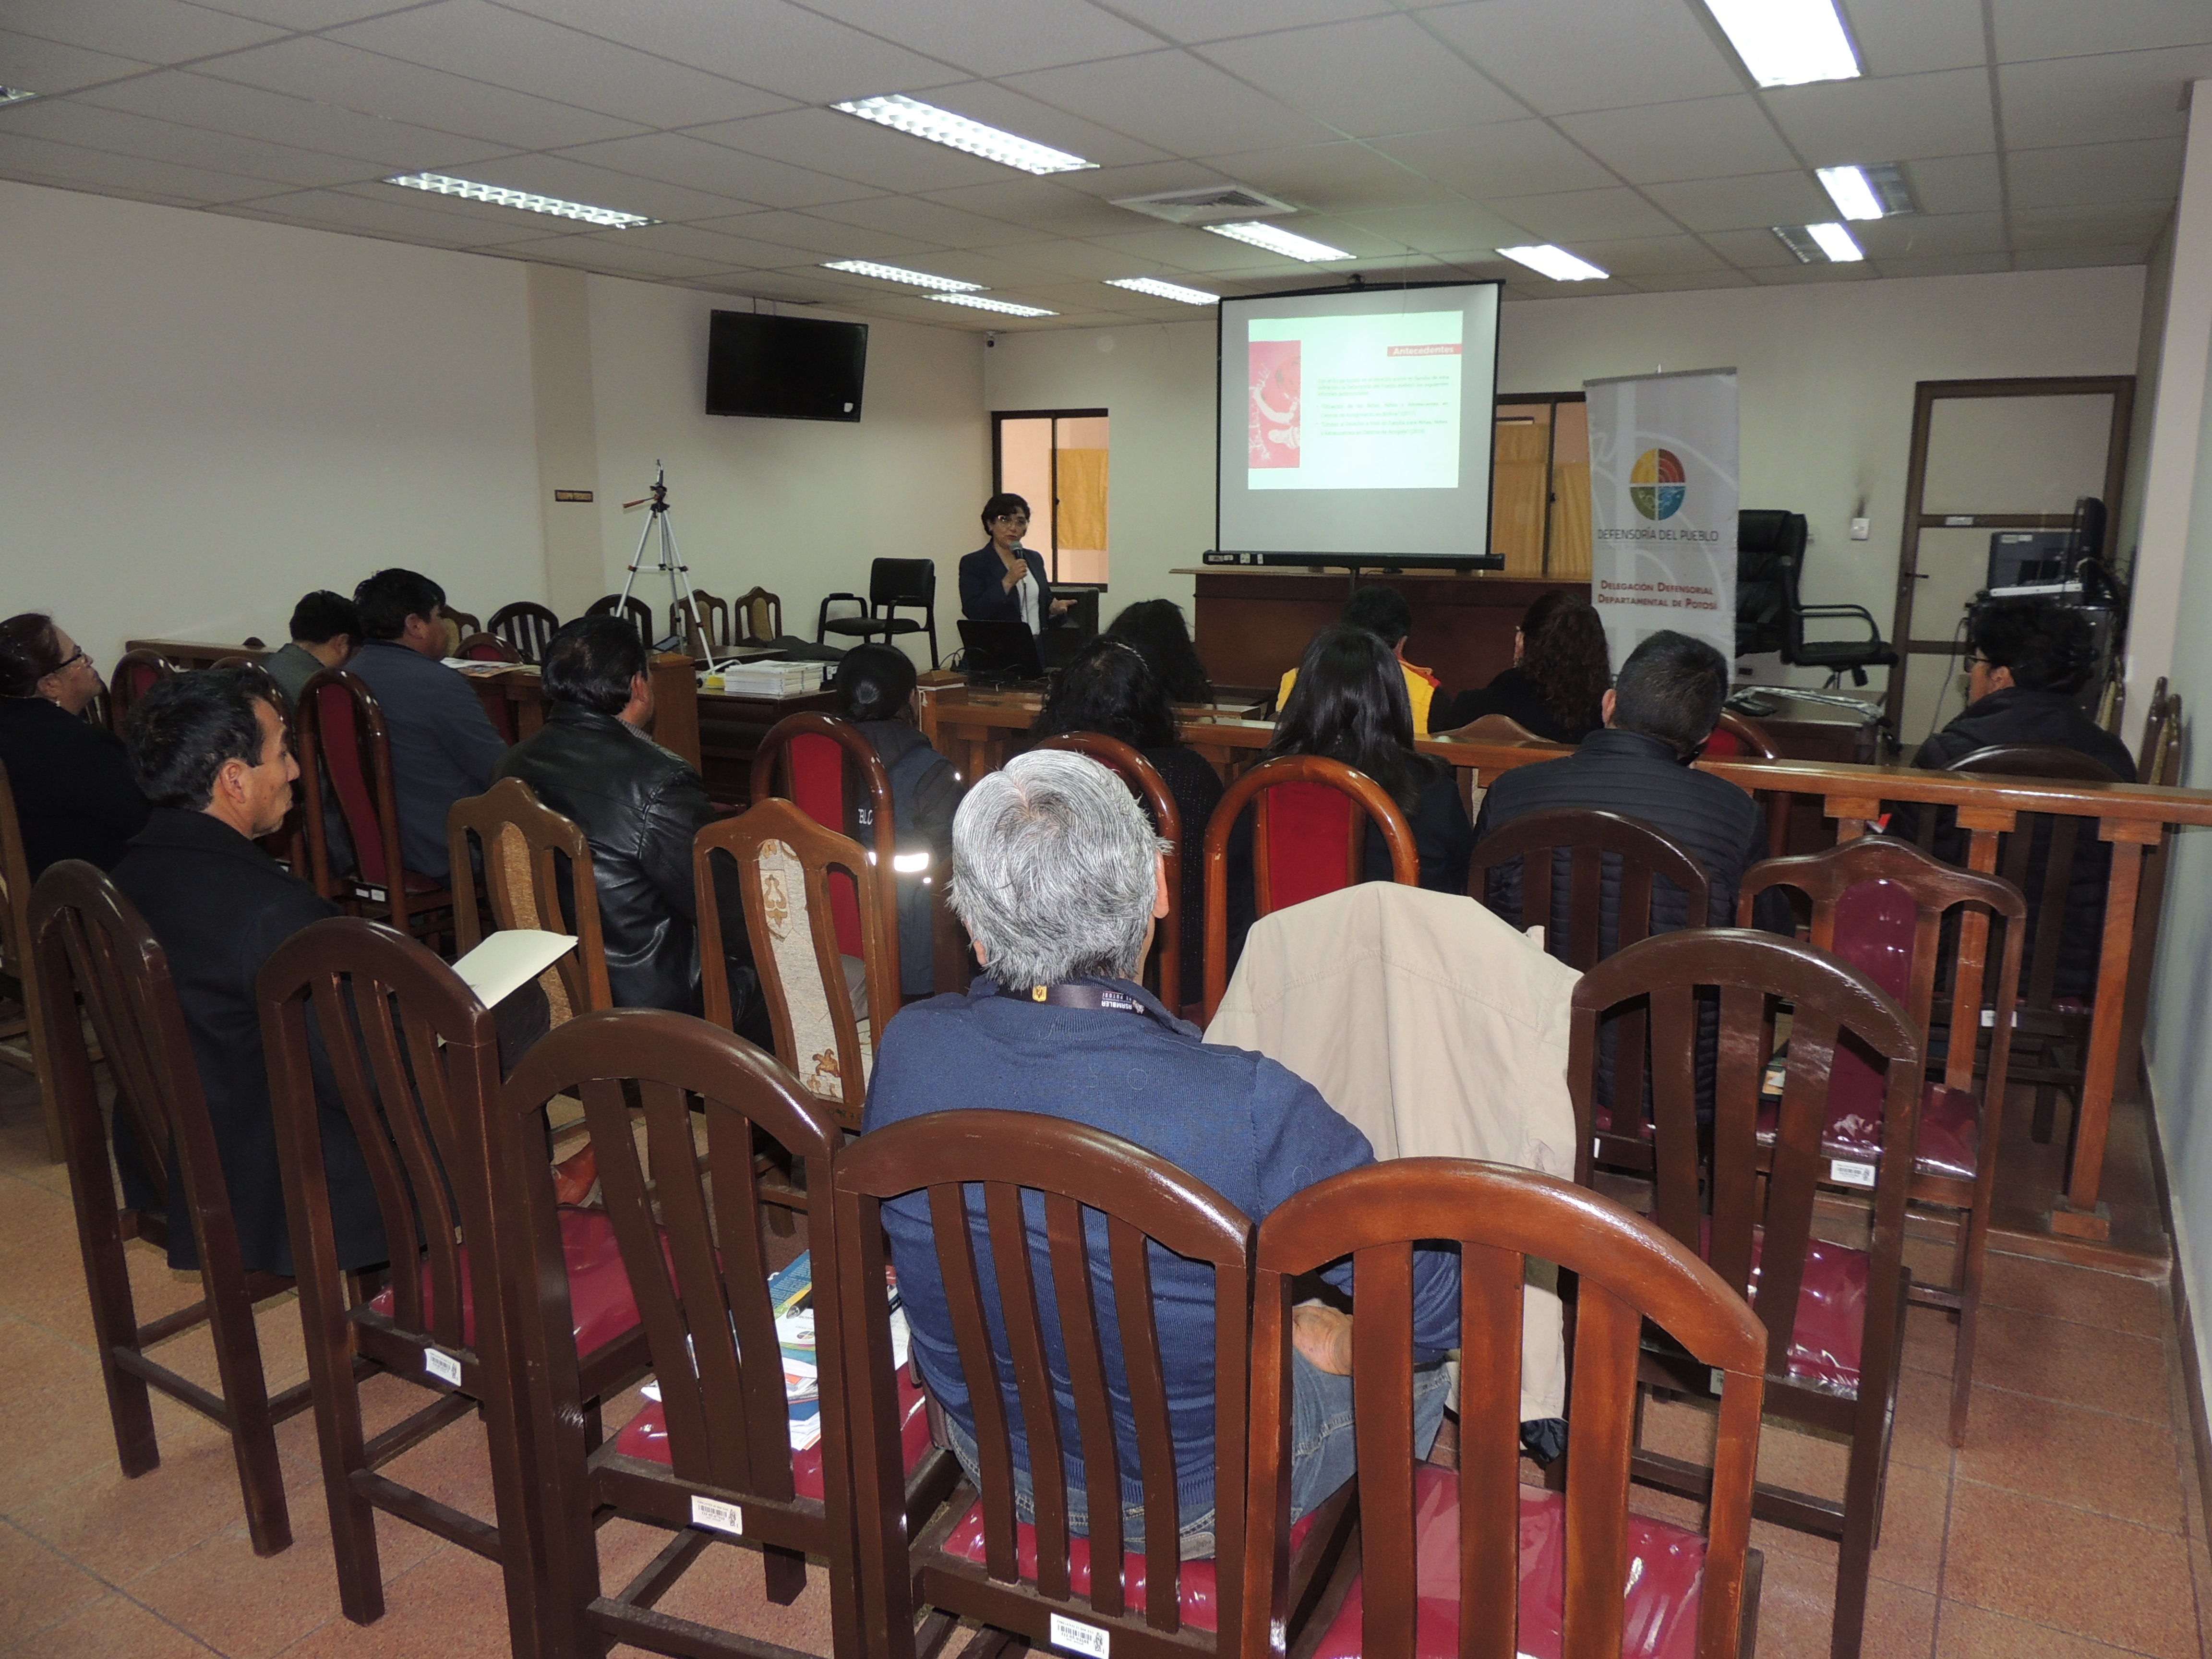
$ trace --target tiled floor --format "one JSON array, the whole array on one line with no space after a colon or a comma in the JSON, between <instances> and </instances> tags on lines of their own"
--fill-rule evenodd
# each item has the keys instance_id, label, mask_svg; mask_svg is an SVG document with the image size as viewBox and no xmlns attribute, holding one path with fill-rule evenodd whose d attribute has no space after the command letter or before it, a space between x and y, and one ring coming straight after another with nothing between
<instances>
[{"instance_id":1,"label":"tiled floor","mask_svg":"<svg viewBox=\"0 0 2212 1659\"><path fill-rule=\"evenodd\" d=\"M1954 1453L1944 1441L1953 1334L1933 1311L1913 1311L1865 1650L1868 1659L2090 1659L2123 1652L2182 1659L2198 1654L2212 1604L2212 1560L2196 1481L2172 1315L2162 1286L2017 1257L1994 1257L1968 1449ZM45 1656L295 1655L495 1656L507 1652L501 1582L491 1564L385 1516L378 1520L388 1610L374 1626L356 1627L339 1616L311 1418L296 1418L280 1430L295 1545L268 1560L251 1553L225 1438L200 1418L156 1400L162 1467L134 1482L119 1477L94 1359L64 1172L46 1163L33 1095L17 1074L0 1072L0 1652ZM1759 1650L1772 1659L1826 1654L1835 1553L1832 1545L1760 1523L1754 1540L1767 1554ZM793 1607L767 1605L750 1553L731 1547L663 1604L670 1611L734 1621L760 1638L826 1654L827 1615L819 1570ZM473 1512L489 1516L488 1480L475 1425L464 1425L409 1455L392 1473ZM1838 1448L1770 1431L1762 1453L1765 1471L1811 1485L1840 1480ZM305 1374L295 1313L289 1301L264 1310L260 1328L272 1388ZM132 1249L143 1318L193 1298L149 1249ZM600 1534L607 1581L621 1583L657 1545L649 1529L617 1522ZM164 1352L181 1369L206 1352L204 1337L185 1336Z\"/></svg>"}]
</instances>

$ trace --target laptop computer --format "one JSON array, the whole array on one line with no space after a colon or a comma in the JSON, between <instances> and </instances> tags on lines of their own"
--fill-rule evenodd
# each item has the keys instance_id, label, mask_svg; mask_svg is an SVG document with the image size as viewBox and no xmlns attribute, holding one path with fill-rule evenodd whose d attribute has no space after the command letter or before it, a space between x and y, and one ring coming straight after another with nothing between
<instances>
[{"instance_id":1,"label":"laptop computer","mask_svg":"<svg viewBox=\"0 0 2212 1659\"><path fill-rule=\"evenodd\" d=\"M957 623L964 649L963 668L971 679L1001 684L1043 681L1047 677L1036 638L1025 623L1013 620L962 620Z\"/></svg>"}]
</instances>

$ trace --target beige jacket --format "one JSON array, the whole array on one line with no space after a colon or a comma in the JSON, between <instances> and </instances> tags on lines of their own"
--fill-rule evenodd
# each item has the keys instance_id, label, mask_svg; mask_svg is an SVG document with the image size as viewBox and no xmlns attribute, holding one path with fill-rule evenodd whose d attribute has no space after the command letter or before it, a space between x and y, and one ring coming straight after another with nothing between
<instances>
[{"instance_id":1,"label":"beige jacket","mask_svg":"<svg viewBox=\"0 0 2212 1659\"><path fill-rule=\"evenodd\" d=\"M1377 881L1360 884L1270 915L1255 924L1206 1041L1255 1050L1285 1064L1369 1137L1377 1158L1445 1155L1505 1164L1571 1179L1574 1169L1574 1119L1565 1078L1571 994L1579 976L1473 899ZM1547 1267L1525 1298L1522 1419L1564 1416L1565 1375L1559 1307Z\"/></svg>"}]
</instances>

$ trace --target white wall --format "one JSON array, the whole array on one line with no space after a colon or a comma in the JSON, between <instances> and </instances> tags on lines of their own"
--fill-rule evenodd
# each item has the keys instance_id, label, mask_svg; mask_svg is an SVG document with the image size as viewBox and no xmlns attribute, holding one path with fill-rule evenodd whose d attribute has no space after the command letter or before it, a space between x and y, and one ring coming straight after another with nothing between
<instances>
[{"instance_id":1,"label":"white wall","mask_svg":"<svg viewBox=\"0 0 2212 1659\"><path fill-rule=\"evenodd\" d=\"M0 613L49 609L105 668L131 635L278 641L297 596L316 586L346 591L374 568L401 562L430 572L470 609L544 588L521 264L0 182L0 307L9 343L0 385L0 536L6 548Z\"/></svg>"},{"instance_id":2,"label":"white wall","mask_svg":"<svg viewBox=\"0 0 2212 1659\"><path fill-rule=\"evenodd\" d=\"M1805 585L1808 599L1863 604L1890 633L1915 383L1920 380L2130 374L2136 368L2144 274L2139 266L1515 302L1503 309L1498 385L1510 392L1576 390L1584 380L1668 368L1734 366L1741 372L1742 500L1748 505L1787 506L1807 514L1814 541ZM1190 580L1166 576L1210 544L1213 521L1215 326L1212 318L1173 326L1030 333L1005 337L987 355L986 397L989 409L1105 406L1111 414L1112 607L1158 595L1189 603ZM1869 542L1848 540L1849 519L1862 513L1873 520Z\"/></svg>"}]
</instances>

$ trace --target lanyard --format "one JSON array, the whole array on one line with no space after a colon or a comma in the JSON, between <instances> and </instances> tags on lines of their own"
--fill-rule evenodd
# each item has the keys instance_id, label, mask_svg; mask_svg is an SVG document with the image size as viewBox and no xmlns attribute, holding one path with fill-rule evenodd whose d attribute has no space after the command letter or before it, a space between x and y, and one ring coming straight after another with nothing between
<instances>
[{"instance_id":1,"label":"lanyard","mask_svg":"<svg viewBox=\"0 0 2212 1659\"><path fill-rule=\"evenodd\" d=\"M1117 990L1079 982L1031 986L1026 995L1002 989L1000 994L1011 1000L1030 1006L1048 1006L1127 1012L1150 1017L1152 1012L1141 1002Z\"/></svg>"}]
</instances>

